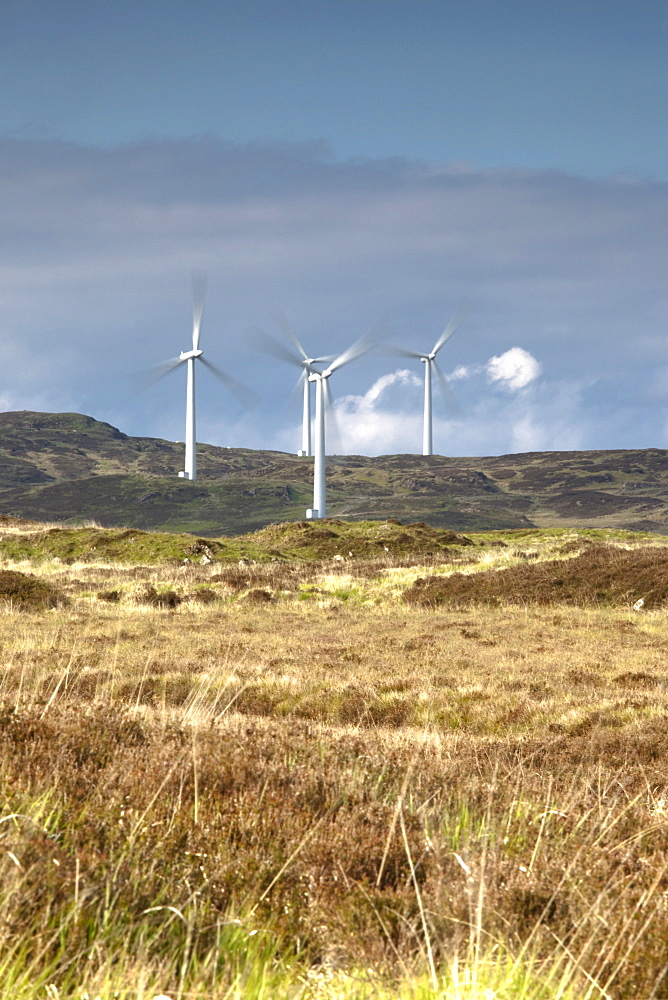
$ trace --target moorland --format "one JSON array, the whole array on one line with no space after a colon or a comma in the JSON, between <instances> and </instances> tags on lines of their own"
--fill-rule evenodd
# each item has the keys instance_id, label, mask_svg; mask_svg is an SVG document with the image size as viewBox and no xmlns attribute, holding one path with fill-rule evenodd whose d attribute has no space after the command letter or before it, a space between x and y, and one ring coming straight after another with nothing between
<instances>
[{"instance_id":1,"label":"moorland","mask_svg":"<svg viewBox=\"0 0 668 1000\"><path fill-rule=\"evenodd\" d=\"M668 997L668 675L668 542L661 535L618 530L533 529L458 533L422 523L325 521L272 525L248 536L220 538L35 523L5 517L0 524L0 898L0 997L5 1000L196 998L530 1000Z\"/></svg>"},{"instance_id":2,"label":"moorland","mask_svg":"<svg viewBox=\"0 0 668 1000\"><path fill-rule=\"evenodd\" d=\"M1 412L0 417L0 510L20 517L76 524L91 518L105 525L215 536L244 534L272 523L301 519L313 502L312 461L280 452L198 445L198 481L188 483L176 477L183 464L183 445L159 439L130 437L108 424L77 413ZM668 452L664 449L520 453L488 458L450 458L438 455L340 456L327 458L329 515L347 520L397 518L463 532L540 527L601 527L668 533Z\"/></svg>"}]
</instances>

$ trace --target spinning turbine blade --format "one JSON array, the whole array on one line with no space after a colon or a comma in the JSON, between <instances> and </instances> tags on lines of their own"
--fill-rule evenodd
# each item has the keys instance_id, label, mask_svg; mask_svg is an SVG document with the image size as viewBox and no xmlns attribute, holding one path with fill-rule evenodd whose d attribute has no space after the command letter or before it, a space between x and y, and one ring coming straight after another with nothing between
<instances>
[{"instance_id":1,"label":"spinning turbine blade","mask_svg":"<svg viewBox=\"0 0 668 1000\"><path fill-rule=\"evenodd\" d=\"M461 412L460 406L446 378L434 359L432 362L433 368L446 408L451 415L455 415Z\"/></svg>"},{"instance_id":2,"label":"spinning turbine blade","mask_svg":"<svg viewBox=\"0 0 668 1000\"><path fill-rule=\"evenodd\" d=\"M290 350L285 346L277 341L262 329L253 326L248 332L250 340L262 351L278 359L297 366L302 366L302 358L295 352Z\"/></svg>"},{"instance_id":3,"label":"spinning turbine blade","mask_svg":"<svg viewBox=\"0 0 668 1000\"><path fill-rule=\"evenodd\" d=\"M294 346L301 356L301 360L308 360L309 357L284 314L279 311L275 314L277 323L281 328L286 336Z\"/></svg>"},{"instance_id":4,"label":"spinning turbine blade","mask_svg":"<svg viewBox=\"0 0 668 1000\"><path fill-rule=\"evenodd\" d=\"M304 383L308 378L308 373L304 367L301 373L296 381L285 408L290 407L296 398L303 395Z\"/></svg>"},{"instance_id":5,"label":"spinning turbine blade","mask_svg":"<svg viewBox=\"0 0 668 1000\"><path fill-rule=\"evenodd\" d=\"M432 350L431 354L432 358L444 345L456 331L464 320L470 313L472 309L472 305L465 301L461 305L437 341Z\"/></svg>"},{"instance_id":6,"label":"spinning turbine blade","mask_svg":"<svg viewBox=\"0 0 668 1000\"><path fill-rule=\"evenodd\" d=\"M203 309L207 283L207 275L205 271L197 270L193 270L192 275L193 309L193 334L192 338L193 350L198 350L200 337Z\"/></svg>"},{"instance_id":7,"label":"spinning turbine blade","mask_svg":"<svg viewBox=\"0 0 668 1000\"><path fill-rule=\"evenodd\" d=\"M360 338L341 354L335 358L329 366L328 370L330 373L353 361L372 350L377 345L377 336L375 328Z\"/></svg>"},{"instance_id":8,"label":"spinning turbine blade","mask_svg":"<svg viewBox=\"0 0 668 1000\"><path fill-rule=\"evenodd\" d=\"M413 359L419 359L424 356L422 354L392 345L387 345L382 348L382 354L398 357L401 357Z\"/></svg>"},{"instance_id":9,"label":"spinning turbine blade","mask_svg":"<svg viewBox=\"0 0 668 1000\"><path fill-rule=\"evenodd\" d=\"M328 379L325 378L323 388L325 407L325 416L329 439L331 443L329 448L326 449L327 454L340 454L342 451L342 436L340 427L330 391Z\"/></svg>"},{"instance_id":10,"label":"spinning turbine blade","mask_svg":"<svg viewBox=\"0 0 668 1000\"><path fill-rule=\"evenodd\" d=\"M154 384L174 370L183 363L179 357L168 360L145 370L135 373L132 377L132 381L135 386L136 390L141 390Z\"/></svg>"},{"instance_id":11,"label":"spinning turbine blade","mask_svg":"<svg viewBox=\"0 0 668 1000\"><path fill-rule=\"evenodd\" d=\"M226 387L243 405L247 407L254 404L257 398L255 394L245 386L224 372L216 366L201 356L197 359L201 363L215 375Z\"/></svg>"}]
</instances>

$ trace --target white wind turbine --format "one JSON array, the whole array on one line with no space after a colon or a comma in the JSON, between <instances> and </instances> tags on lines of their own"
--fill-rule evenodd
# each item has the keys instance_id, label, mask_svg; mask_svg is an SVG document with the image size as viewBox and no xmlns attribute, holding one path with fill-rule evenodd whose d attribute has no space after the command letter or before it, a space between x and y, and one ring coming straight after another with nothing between
<instances>
[{"instance_id":1,"label":"white wind turbine","mask_svg":"<svg viewBox=\"0 0 668 1000\"><path fill-rule=\"evenodd\" d=\"M334 359L325 371L319 372L312 370L308 376L309 382L315 382L316 386L314 465L314 491L313 508L306 511L306 519L322 519L327 517L326 492L326 424L327 412L332 410L332 405L328 380L335 371L370 351L376 342L371 333L361 338Z\"/></svg>"},{"instance_id":2,"label":"white wind turbine","mask_svg":"<svg viewBox=\"0 0 668 1000\"><path fill-rule=\"evenodd\" d=\"M250 394L246 388L203 357L203 351L199 348L204 301L207 280L205 272L192 271L193 307L192 348L183 352L177 357L164 362L149 371L149 381L156 381L185 363L187 368L185 449L184 470L178 473L179 477L191 480L196 480L196 416L195 393L195 362L198 361L209 369L233 393L245 402Z\"/></svg>"},{"instance_id":3,"label":"white wind turbine","mask_svg":"<svg viewBox=\"0 0 668 1000\"><path fill-rule=\"evenodd\" d=\"M423 444L422 455L433 455L432 412L432 372L436 375L442 392L447 404L453 409L457 409L457 404L447 381L436 361L436 356L445 344L453 335L470 312L469 304L462 304L434 345L431 352L423 353L415 352L396 347L388 347L387 352L398 356L419 359L425 366L424 395L423 422Z\"/></svg>"},{"instance_id":4,"label":"white wind turbine","mask_svg":"<svg viewBox=\"0 0 668 1000\"><path fill-rule=\"evenodd\" d=\"M294 350L279 342L261 329L255 328L250 331L252 338L260 349L276 358L302 369L294 391L302 391L302 448L296 453L300 457L312 456L311 425L311 384L310 375L318 372L315 367L332 361L334 356L310 357L288 323L280 316L279 321L284 333L294 346Z\"/></svg>"}]
</instances>

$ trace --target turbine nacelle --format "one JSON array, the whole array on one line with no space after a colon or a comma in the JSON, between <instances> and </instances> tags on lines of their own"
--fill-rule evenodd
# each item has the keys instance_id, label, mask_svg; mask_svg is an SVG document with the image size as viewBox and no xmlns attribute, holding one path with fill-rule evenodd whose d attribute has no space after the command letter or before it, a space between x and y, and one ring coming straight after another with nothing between
<instances>
[{"instance_id":1,"label":"turbine nacelle","mask_svg":"<svg viewBox=\"0 0 668 1000\"><path fill-rule=\"evenodd\" d=\"M181 352L179 356L179 361L185 361L194 358L200 357L203 353L203 351L199 349L193 349L186 352Z\"/></svg>"},{"instance_id":2,"label":"turbine nacelle","mask_svg":"<svg viewBox=\"0 0 668 1000\"><path fill-rule=\"evenodd\" d=\"M279 323L290 346L278 341L262 330L255 328L249 331L251 338L259 349L279 360L287 363L300 370L300 375L294 390L300 390L302 395L302 446L296 454L300 457L312 455L311 442L311 416L310 383L319 381L311 376L321 374L316 366L328 364L334 360L334 356L325 356L315 357L308 354L285 318L279 315Z\"/></svg>"}]
</instances>

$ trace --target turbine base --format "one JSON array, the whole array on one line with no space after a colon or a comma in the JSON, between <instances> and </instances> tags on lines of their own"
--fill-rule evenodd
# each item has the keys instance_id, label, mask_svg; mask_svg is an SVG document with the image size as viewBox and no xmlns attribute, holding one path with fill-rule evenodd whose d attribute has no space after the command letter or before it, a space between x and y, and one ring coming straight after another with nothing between
<instances>
[{"instance_id":1,"label":"turbine base","mask_svg":"<svg viewBox=\"0 0 668 1000\"><path fill-rule=\"evenodd\" d=\"M319 519L320 517L319 511L316 509L306 509L306 520L315 519Z\"/></svg>"}]
</instances>

